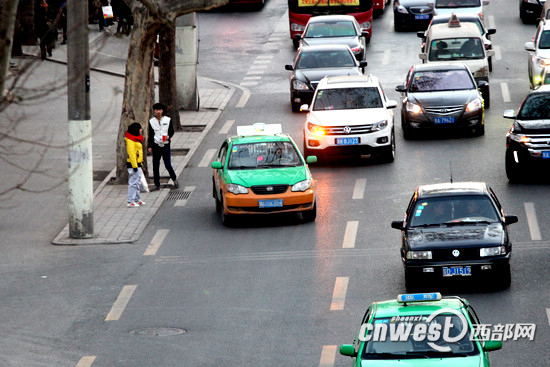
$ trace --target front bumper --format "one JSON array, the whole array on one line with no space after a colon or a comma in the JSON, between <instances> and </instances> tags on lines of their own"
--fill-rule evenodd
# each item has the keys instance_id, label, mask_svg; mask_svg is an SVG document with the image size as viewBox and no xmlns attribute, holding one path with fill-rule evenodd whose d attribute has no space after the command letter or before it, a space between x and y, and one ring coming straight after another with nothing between
<instances>
[{"instance_id":1,"label":"front bumper","mask_svg":"<svg viewBox=\"0 0 550 367\"><path fill-rule=\"evenodd\" d=\"M389 126L382 130L361 134L324 135L320 136L314 135L306 129L304 132L305 147L313 152L317 151L327 154L339 154L343 155L352 154L371 154L380 149L388 148L391 144L391 134L392 128ZM346 145L337 142L342 138L348 140L357 139L357 143Z\"/></svg>"},{"instance_id":2,"label":"front bumper","mask_svg":"<svg viewBox=\"0 0 550 367\"><path fill-rule=\"evenodd\" d=\"M425 129L439 129L443 130L450 129L465 129L472 128L479 126L483 123L484 113L483 109L475 112L461 114L447 115L444 117L453 117L456 121L453 123L435 123L434 117L441 117L444 115L440 115L425 113L414 114L405 112L403 114L403 127L406 128L418 130Z\"/></svg>"},{"instance_id":3,"label":"front bumper","mask_svg":"<svg viewBox=\"0 0 550 367\"><path fill-rule=\"evenodd\" d=\"M444 262L428 262L404 261L403 264L406 272L410 275L418 277L430 277L442 279L455 278L469 278L476 277L498 273L503 270L508 268L509 265L510 253L506 256L494 258L465 261L455 262L448 261ZM459 275L447 277L443 277L443 268L460 267L465 267L470 265L471 269L471 276L463 276Z\"/></svg>"},{"instance_id":4,"label":"front bumper","mask_svg":"<svg viewBox=\"0 0 550 367\"><path fill-rule=\"evenodd\" d=\"M226 214L258 214L281 213L299 212L312 210L314 205L315 199L314 190L311 188L303 192L292 192L289 187L286 192L282 194L266 195L258 195L253 193L249 188L249 194L240 194L236 195L228 192L224 193L224 210ZM260 207L260 200L278 200L282 199L283 207Z\"/></svg>"}]
</instances>

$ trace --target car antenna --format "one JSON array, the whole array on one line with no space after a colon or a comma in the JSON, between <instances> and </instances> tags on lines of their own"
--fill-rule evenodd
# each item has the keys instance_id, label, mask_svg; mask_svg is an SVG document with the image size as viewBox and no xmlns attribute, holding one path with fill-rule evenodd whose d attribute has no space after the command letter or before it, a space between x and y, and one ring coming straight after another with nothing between
<instances>
[{"instance_id":1,"label":"car antenna","mask_svg":"<svg viewBox=\"0 0 550 367\"><path fill-rule=\"evenodd\" d=\"M452 172L452 168L451 161L449 161L450 178L450 182L452 185L453 181Z\"/></svg>"}]
</instances>

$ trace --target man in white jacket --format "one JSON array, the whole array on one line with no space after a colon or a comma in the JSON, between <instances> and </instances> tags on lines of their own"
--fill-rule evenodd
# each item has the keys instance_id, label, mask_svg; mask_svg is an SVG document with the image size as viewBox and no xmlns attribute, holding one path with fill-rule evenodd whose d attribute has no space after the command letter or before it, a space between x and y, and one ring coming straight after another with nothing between
<instances>
[{"instance_id":1,"label":"man in white jacket","mask_svg":"<svg viewBox=\"0 0 550 367\"><path fill-rule=\"evenodd\" d=\"M153 106L154 116L149 121L148 144L148 150L152 155L154 181L154 185L149 191L155 191L160 189L160 175L159 171L160 159L163 159L164 165L174 183L174 187L178 189L179 185L175 172L171 164L171 159L170 140L174 134L174 131L170 117L164 116L166 108L162 103L155 103Z\"/></svg>"}]
</instances>

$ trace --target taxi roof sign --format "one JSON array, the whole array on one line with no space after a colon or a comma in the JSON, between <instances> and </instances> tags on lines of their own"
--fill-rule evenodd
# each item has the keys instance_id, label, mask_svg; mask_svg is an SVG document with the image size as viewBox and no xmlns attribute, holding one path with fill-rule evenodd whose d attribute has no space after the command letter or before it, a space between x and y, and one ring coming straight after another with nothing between
<instances>
[{"instance_id":1,"label":"taxi roof sign","mask_svg":"<svg viewBox=\"0 0 550 367\"><path fill-rule=\"evenodd\" d=\"M456 13L452 13L451 18L450 16L448 24L449 28L461 27L461 25L458 17Z\"/></svg>"},{"instance_id":2,"label":"taxi roof sign","mask_svg":"<svg viewBox=\"0 0 550 367\"><path fill-rule=\"evenodd\" d=\"M431 293L424 293L406 294L402 294L398 295L397 300L400 303L421 302L426 301L438 301L442 299L441 293L437 292L433 292Z\"/></svg>"},{"instance_id":3,"label":"taxi roof sign","mask_svg":"<svg viewBox=\"0 0 550 367\"><path fill-rule=\"evenodd\" d=\"M241 136L266 135L271 135L278 134L282 133L282 124L274 124L256 123L252 125L245 125L237 127L237 134Z\"/></svg>"}]
</instances>

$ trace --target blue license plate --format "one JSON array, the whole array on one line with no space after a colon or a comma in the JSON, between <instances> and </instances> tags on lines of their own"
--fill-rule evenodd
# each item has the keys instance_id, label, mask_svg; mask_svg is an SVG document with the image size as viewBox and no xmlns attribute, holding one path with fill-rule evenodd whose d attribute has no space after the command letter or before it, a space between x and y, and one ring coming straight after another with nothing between
<instances>
[{"instance_id":1,"label":"blue license plate","mask_svg":"<svg viewBox=\"0 0 550 367\"><path fill-rule=\"evenodd\" d=\"M415 19L418 20L426 20L430 18L429 14L421 14L419 15L415 15Z\"/></svg>"},{"instance_id":2,"label":"blue license plate","mask_svg":"<svg viewBox=\"0 0 550 367\"><path fill-rule=\"evenodd\" d=\"M464 276L471 276L471 266L457 266L453 267L443 267L443 277Z\"/></svg>"},{"instance_id":3,"label":"blue license plate","mask_svg":"<svg viewBox=\"0 0 550 367\"><path fill-rule=\"evenodd\" d=\"M441 117L435 117L434 119L434 123L437 124L451 124L455 122L455 117L453 116L443 116Z\"/></svg>"},{"instance_id":4,"label":"blue license plate","mask_svg":"<svg viewBox=\"0 0 550 367\"><path fill-rule=\"evenodd\" d=\"M259 200L259 208L268 208L283 207L283 199L278 199L274 200Z\"/></svg>"},{"instance_id":5,"label":"blue license plate","mask_svg":"<svg viewBox=\"0 0 550 367\"><path fill-rule=\"evenodd\" d=\"M360 143L360 141L358 137L350 137L348 138L336 138L336 145L356 145Z\"/></svg>"},{"instance_id":6,"label":"blue license plate","mask_svg":"<svg viewBox=\"0 0 550 367\"><path fill-rule=\"evenodd\" d=\"M543 151L542 154L542 158L545 159L550 159L550 151Z\"/></svg>"}]
</instances>

